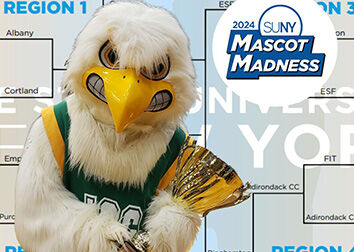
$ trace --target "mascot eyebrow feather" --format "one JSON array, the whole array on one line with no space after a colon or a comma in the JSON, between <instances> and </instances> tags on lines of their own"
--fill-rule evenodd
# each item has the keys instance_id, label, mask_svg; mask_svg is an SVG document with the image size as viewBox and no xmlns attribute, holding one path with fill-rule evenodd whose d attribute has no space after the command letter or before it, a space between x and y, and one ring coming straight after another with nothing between
<instances>
[{"instance_id":1,"label":"mascot eyebrow feather","mask_svg":"<svg viewBox=\"0 0 354 252\"><path fill-rule=\"evenodd\" d=\"M170 187L176 173L178 155L188 136L183 126L183 119L198 98L195 81L195 73L189 50L189 42L179 23L168 11L139 2L117 1L100 8L76 39L74 48L66 64L67 68L62 83L64 100L58 104L44 109L30 130L18 174L16 188L16 235L25 251L116 251L132 240L133 236L143 231L149 233L149 245L154 252L180 252L188 250L196 237L201 221L201 215L176 203Z\"/></svg>"}]
</instances>

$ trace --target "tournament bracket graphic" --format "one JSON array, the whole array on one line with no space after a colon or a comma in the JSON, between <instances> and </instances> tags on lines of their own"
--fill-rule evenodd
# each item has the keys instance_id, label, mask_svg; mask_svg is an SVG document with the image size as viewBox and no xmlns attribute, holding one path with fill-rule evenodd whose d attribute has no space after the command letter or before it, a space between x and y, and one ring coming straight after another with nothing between
<instances>
[{"instance_id":1,"label":"tournament bracket graphic","mask_svg":"<svg viewBox=\"0 0 354 252\"><path fill-rule=\"evenodd\" d=\"M258 30L254 30L255 22L239 22L235 21L233 28L230 33L230 37L228 45L227 52L230 56L230 61L227 74L227 79L259 79L260 76L322 76L326 55L322 53L314 53L312 52L315 41L315 36L303 36L303 23L301 17L295 9L286 5L276 5L267 9L262 15L258 24ZM273 12L289 13L283 21L277 23L270 21Z\"/></svg>"},{"instance_id":2,"label":"tournament bracket graphic","mask_svg":"<svg viewBox=\"0 0 354 252\"><path fill-rule=\"evenodd\" d=\"M242 134L234 134L234 149L243 153L244 142L248 142L254 154L247 157L253 161L244 163L258 170L253 178L252 217L252 251L270 251L275 252L292 251L353 251L352 231L354 204L352 199L353 185L347 177L354 175L349 140L353 127L350 120L345 120L343 110L339 109L341 102L352 103L347 95L345 100L340 100L344 87L337 88L337 98L331 88L336 83L349 83L351 79L348 64L352 51L347 44L341 43L352 39L338 37L344 22L335 29L330 19L323 11L333 9L333 1L322 8L323 4L304 0L296 1L238 0L219 17L215 30L209 32L213 35L212 54L216 70L227 91L232 92L239 98L239 102L234 108L239 112L232 121L225 118L218 129L228 130L237 127ZM338 6L350 13L351 3L340 2ZM209 75L209 84L217 80ZM238 160L244 160L244 156L239 155ZM221 138L221 133L213 136ZM210 19L215 14L209 13ZM281 183L282 179L289 183Z\"/></svg>"},{"instance_id":3,"label":"tournament bracket graphic","mask_svg":"<svg viewBox=\"0 0 354 252\"><path fill-rule=\"evenodd\" d=\"M176 15L191 41L191 48L201 99L195 104L187 118L187 128L201 146L205 146L216 153L234 167L245 180L252 182L254 194L251 199L238 207L213 212L205 218L191 252L241 251L246 252L290 251L313 252L336 251L353 252L354 212L353 196L354 147L352 141L354 133L354 85L353 76L354 42L354 1L270 0L240 0L234 1L214 0L148 0L150 4L166 8ZM60 87L62 76L65 71L65 63L77 34L98 8L111 0L67 0L17 1L0 1L0 70L1 76L0 87L7 87L6 91L1 89L0 104L0 252L18 252L23 251L17 242L13 226L15 220L14 203L14 188L17 170L27 133L42 108L57 103L61 100ZM268 58L252 58L249 68L264 72L254 79L227 79L231 56L227 51L232 30L246 31L247 24L250 32L259 31L259 38L267 39L279 36L278 29L282 31L281 39L295 36L299 46L295 52L287 52L285 43L279 42L277 47L284 52L275 52L278 58L273 58L279 70L315 68L310 64L293 62L293 67L282 55L300 53L299 61L308 59L309 55L325 54L322 76L263 76L265 70L273 68L273 63L265 63ZM244 44L238 52L252 49L258 40L253 33L252 41ZM285 5L294 9L301 17L303 30L300 32L296 13L288 8L269 8L277 5ZM299 35L313 37L312 51L308 50L311 40L306 44L299 39ZM263 40L260 47L244 54L266 53L257 49L268 47ZM271 32L262 34L259 24L261 16L265 11L263 29ZM226 33L219 33L218 26L230 13L235 13L220 26ZM8 2L8 7L16 14L5 14L4 2ZM30 10L30 2L32 7L40 5L42 14ZM336 53L327 52L333 46L338 49L338 57L335 61ZM240 7L249 3L248 11ZM288 42L289 51L296 46ZM215 44L215 37L219 37L222 41ZM279 107L269 106L274 103L283 105ZM245 97L252 99L260 104L248 101ZM29 13L25 14L15 13L24 10ZM47 8L58 13L52 15ZM247 70L248 63L240 68ZM284 11L284 15L279 15L278 10Z\"/></svg>"}]
</instances>

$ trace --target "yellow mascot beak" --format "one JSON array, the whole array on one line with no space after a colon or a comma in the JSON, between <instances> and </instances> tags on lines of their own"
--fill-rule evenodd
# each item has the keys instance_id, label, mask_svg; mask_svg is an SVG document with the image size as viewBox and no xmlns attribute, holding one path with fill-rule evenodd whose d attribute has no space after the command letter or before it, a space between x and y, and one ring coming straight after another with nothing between
<instances>
[{"instance_id":1,"label":"yellow mascot beak","mask_svg":"<svg viewBox=\"0 0 354 252\"><path fill-rule=\"evenodd\" d=\"M95 96L102 101L107 103L111 111L115 126L115 128L118 133L123 131L129 124L133 122L144 112L158 112L167 109L172 104L174 95L173 88L168 82L162 81L153 81L148 79L141 75L137 75L136 71L132 69L111 69L100 66L96 66L84 73L83 80L83 86L87 89Z\"/></svg>"}]
</instances>

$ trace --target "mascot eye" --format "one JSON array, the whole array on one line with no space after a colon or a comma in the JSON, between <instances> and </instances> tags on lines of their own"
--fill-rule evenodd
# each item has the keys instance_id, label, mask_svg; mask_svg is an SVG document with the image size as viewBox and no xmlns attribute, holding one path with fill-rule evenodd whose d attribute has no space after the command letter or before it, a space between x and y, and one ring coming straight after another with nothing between
<instances>
[{"instance_id":1,"label":"mascot eye","mask_svg":"<svg viewBox=\"0 0 354 252\"><path fill-rule=\"evenodd\" d=\"M166 61L161 62L153 65L152 69L148 70L147 68L144 68L141 70L141 74L147 78L151 80L157 81L162 80L166 78L169 72L170 68L170 61L168 56L166 60Z\"/></svg>"},{"instance_id":2,"label":"mascot eye","mask_svg":"<svg viewBox=\"0 0 354 252\"><path fill-rule=\"evenodd\" d=\"M109 41L108 41L104 43L100 50L99 57L101 62L105 67L113 69L119 69L119 58L118 54L112 47Z\"/></svg>"}]
</instances>

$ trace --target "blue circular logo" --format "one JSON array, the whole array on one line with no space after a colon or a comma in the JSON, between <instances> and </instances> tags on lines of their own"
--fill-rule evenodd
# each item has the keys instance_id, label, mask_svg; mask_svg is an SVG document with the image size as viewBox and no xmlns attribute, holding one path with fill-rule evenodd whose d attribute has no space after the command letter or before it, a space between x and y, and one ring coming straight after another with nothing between
<instances>
[{"instance_id":1,"label":"blue circular logo","mask_svg":"<svg viewBox=\"0 0 354 252\"><path fill-rule=\"evenodd\" d=\"M264 12L260 18L259 22L259 26L260 33L264 36L298 36L302 35L303 27L303 23L301 18L298 12L293 8L286 5L276 5L269 8Z\"/></svg>"}]
</instances>

